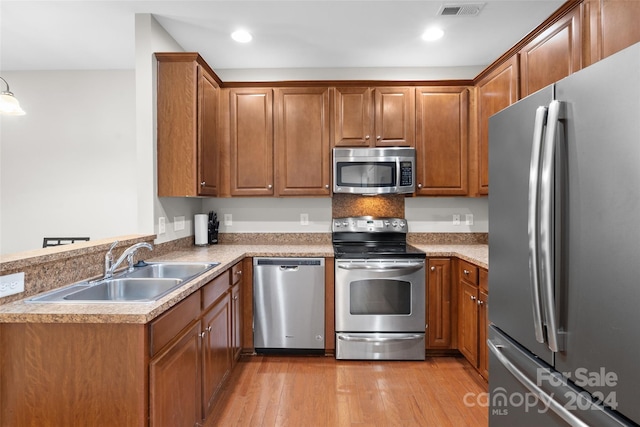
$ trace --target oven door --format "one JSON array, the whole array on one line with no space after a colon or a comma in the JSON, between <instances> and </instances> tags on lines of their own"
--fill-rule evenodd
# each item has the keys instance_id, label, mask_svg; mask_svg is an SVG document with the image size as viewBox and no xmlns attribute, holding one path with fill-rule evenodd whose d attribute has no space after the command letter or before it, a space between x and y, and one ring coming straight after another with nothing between
<instances>
[{"instance_id":1,"label":"oven door","mask_svg":"<svg viewBox=\"0 0 640 427\"><path fill-rule=\"evenodd\" d=\"M412 332L425 333L425 259L391 259L361 260L335 260L335 311L337 332L368 332L383 333Z\"/></svg>"}]
</instances>

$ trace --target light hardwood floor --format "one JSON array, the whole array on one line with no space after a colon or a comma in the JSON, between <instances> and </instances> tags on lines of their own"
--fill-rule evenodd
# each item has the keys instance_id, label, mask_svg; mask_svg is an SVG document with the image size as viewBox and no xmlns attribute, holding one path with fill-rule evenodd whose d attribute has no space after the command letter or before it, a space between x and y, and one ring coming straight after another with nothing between
<instances>
[{"instance_id":1,"label":"light hardwood floor","mask_svg":"<svg viewBox=\"0 0 640 427\"><path fill-rule=\"evenodd\" d=\"M213 413L205 427L222 426L284 426L309 427L340 426L366 427L373 426L428 426L439 427L488 426L488 409L475 403L477 398L487 391L487 384L462 357L428 357L425 362L403 361L386 362L376 361L339 361L332 357L318 356L243 356L220 395Z\"/></svg>"}]
</instances>

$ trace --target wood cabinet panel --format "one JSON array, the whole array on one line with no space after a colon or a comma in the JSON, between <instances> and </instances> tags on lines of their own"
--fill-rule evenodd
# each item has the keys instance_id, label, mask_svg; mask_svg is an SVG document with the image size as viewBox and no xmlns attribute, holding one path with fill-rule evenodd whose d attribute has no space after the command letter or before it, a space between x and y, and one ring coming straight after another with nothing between
<instances>
[{"instance_id":1,"label":"wood cabinet panel","mask_svg":"<svg viewBox=\"0 0 640 427\"><path fill-rule=\"evenodd\" d=\"M426 346L427 349L452 349L452 301L451 260L448 258L430 258L427 262L427 304L426 311L427 315Z\"/></svg>"},{"instance_id":2,"label":"wood cabinet panel","mask_svg":"<svg viewBox=\"0 0 640 427\"><path fill-rule=\"evenodd\" d=\"M478 306L477 302L478 294L478 288L464 281L460 281L460 289L459 310L460 316L458 326L458 343L460 351L474 367L477 367L478 355Z\"/></svg>"},{"instance_id":3,"label":"wood cabinet panel","mask_svg":"<svg viewBox=\"0 0 640 427\"><path fill-rule=\"evenodd\" d=\"M467 195L468 188L468 89L463 87L425 87L416 89L416 140L417 162L417 195Z\"/></svg>"},{"instance_id":4,"label":"wood cabinet panel","mask_svg":"<svg viewBox=\"0 0 640 427\"><path fill-rule=\"evenodd\" d=\"M150 334L150 356L154 355L173 340L181 331L200 316L200 292L195 292L180 303L157 318L152 321L149 328Z\"/></svg>"},{"instance_id":5,"label":"wood cabinet panel","mask_svg":"<svg viewBox=\"0 0 640 427\"><path fill-rule=\"evenodd\" d=\"M481 290L478 295L478 342L479 346L478 353L478 368L481 375L488 380L489 371L488 368L488 359L489 359L487 342L489 321L488 320L488 293Z\"/></svg>"},{"instance_id":6,"label":"wood cabinet panel","mask_svg":"<svg viewBox=\"0 0 640 427\"><path fill-rule=\"evenodd\" d=\"M370 145L373 116L373 106L372 89L367 87L349 87L345 88L335 88L334 93L334 139L333 146L339 146L366 147Z\"/></svg>"},{"instance_id":7,"label":"wood cabinet panel","mask_svg":"<svg viewBox=\"0 0 640 427\"><path fill-rule=\"evenodd\" d=\"M317 88L284 88L275 90L277 116L275 139L277 166L276 179L278 196L330 196L331 171L330 154L329 119L329 89L325 87Z\"/></svg>"},{"instance_id":8,"label":"wood cabinet panel","mask_svg":"<svg viewBox=\"0 0 640 427\"><path fill-rule=\"evenodd\" d=\"M241 283L236 283L231 290L231 347L232 363L234 366L240 355L242 348L242 334L243 322L242 309L243 303L242 296L243 296Z\"/></svg>"},{"instance_id":9,"label":"wood cabinet panel","mask_svg":"<svg viewBox=\"0 0 640 427\"><path fill-rule=\"evenodd\" d=\"M375 123L375 146L414 146L415 134L415 92L413 88L409 87L379 87L374 89Z\"/></svg>"},{"instance_id":10,"label":"wood cabinet panel","mask_svg":"<svg viewBox=\"0 0 640 427\"><path fill-rule=\"evenodd\" d=\"M157 140L158 196L163 197L215 196L218 190L219 170L219 147L217 135L217 111L219 84L213 72L197 53L156 53L157 62Z\"/></svg>"},{"instance_id":11,"label":"wood cabinet panel","mask_svg":"<svg viewBox=\"0 0 640 427\"><path fill-rule=\"evenodd\" d=\"M268 196L274 194L273 139L273 90L268 88L248 88L246 89L230 89L229 94L229 117L230 151L229 155L230 191L231 196Z\"/></svg>"},{"instance_id":12,"label":"wood cabinet panel","mask_svg":"<svg viewBox=\"0 0 640 427\"><path fill-rule=\"evenodd\" d=\"M580 8L576 7L557 22L545 30L519 51L521 70L521 83L520 93L523 98L581 69L582 65L582 33Z\"/></svg>"},{"instance_id":13,"label":"wood cabinet panel","mask_svg":"<svg viewBox=\"0 0 640 427\"><path fill-rule=\"evenodd\" d=\"M640 2L636 0L601 0L602 50L602 58L607 57L623 49L636 43L640 42Z\"/></svg>"},{"instance_id":14,"label":"wood cabinet panel","mask_svg":"<svg viewBox=\"0 0 640 427\"><path fill-rule=\"evenodd\" d=\"M146 329L143 325L44 323L0 323L0 421L1 427L30 426L36 427L49 426L138 426L147 425L147 350L144 345Z\"/></svg>"},{"instance_id":15,"label":"wood cabinet panel","mask_svg":"<svg viewBox=\"0 0 640 427\"><path fill-rule=\"evenodd\" d=\"M149 365L149 427L173 427L177 426L190 427L197 425L202 418L201 396L200 345L200 322L196 322L171 346L152 360Z\"/></svg>"},{"instance_id":16,"label":"wood cabinet panel","mask_svg":"<svg viewBox=\"0 0 640 427\"><path fill-rule=\"evenodd\" d=\"M477 84L478 132L478 165L477 170L478 194L486 195L489 191L489 167L488 163L489 153L489 118L494 114L509 106L518 100L518 77L519 73L518 58L514 55L495 69Z\"/></svg>"},{"instance_id":17,"label":"wood cabinet panel","mask_svg":"<svg viewBox=\"0 0 640 427\"><path fill-rule=\"evenodd\" d=\"M373 147L378 146L414 146L415 136L415 91L413 87L336 87L334 91L333 124L333 146Z\"/></svg>"},{"instance_id":18,"label":"wood cabinet panel","mask_svg":"<svg viewBox=\"0 0 640 427\"><path fill-rule=\"evenodd\" d=\"M216 394L231 370L231 299L227 291L203 316L202 323L203 330L202 337L203 371L202 375L203 381L203 413L206 417L213 404Z\"/></svg>"}]
</instances>

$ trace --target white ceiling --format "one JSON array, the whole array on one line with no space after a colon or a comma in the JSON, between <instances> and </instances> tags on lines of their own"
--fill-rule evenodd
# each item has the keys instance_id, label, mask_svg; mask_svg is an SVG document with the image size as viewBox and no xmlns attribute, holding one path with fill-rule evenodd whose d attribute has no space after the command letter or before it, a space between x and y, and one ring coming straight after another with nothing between
<instances>
[{"instance_id":1,"label":"white ceiling","mask_svg":"<svg viewBox=\"0 0 640 427\"><path fill-rule=\"evenodd\" d=\"M440 0L384 1L380 0L226 1L211 0L189 1L120 1L0 0L0 70L133 69L135 64L135 13L151 13L186 51L198 51L216 72L227 69L283 69L422 67L476 67L490 64L561 6L565 0L488 0L478 16L437 16L442 4L480 3L474 0ZM422 32L431 25L440 25L446 34L440 41L428 43L421 39ZM240 27L250 30L255 38L249 44L241 45L231 40L230 33Z\"/></svg>"}]
</instances>

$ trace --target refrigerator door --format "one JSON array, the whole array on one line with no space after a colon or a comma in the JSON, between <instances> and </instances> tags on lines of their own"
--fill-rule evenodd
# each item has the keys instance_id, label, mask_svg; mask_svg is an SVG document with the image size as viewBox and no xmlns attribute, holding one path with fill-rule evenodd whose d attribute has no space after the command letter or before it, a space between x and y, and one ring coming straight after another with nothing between
<instances>
[{"instance_id":1,"label":"refrigerator door","mask_svg":"<svg viewBox=\"0 0 640 427\"><path fill-rule=\"evenodd\" d=\"M530 269L530 241L529 224L530 210L529 206L532 157L536 114L540 106L548 106L553 98L553 87L549 86L516 103L493 116L489 123L489 157L491 190L489 196L489 257L491 261L491 271L489 282L491 299L490 322L496 325L522 345L532 351L549 364L553 363L553 356L546 343L541 343L545 336L543 332L539 297L532 286L532 273L538 269Z\"/></svg>"},{"instance_id":2,"label":"refrigerator door","mask_svg":"<svg viewBox=\"0 0 640 427\"><path fill-rule=\"evenodd\" d=\"M490 406L489 423L491 427L541 427L571 426L582 427L616 427L633 425L607 409L595 403L588 394L565 380L562 375L520 346L492 325L489 331L490 366L491 378L489 402ZM471 404L483 401L466 398Z\"/></svg>"},{"instance_id":3,"label":"refrigerator door","mask_svg":"<svg viewBox=\"0 0 640 427\"><path fill-rule=\"evenodd\" d=\"M556 368L584 388L615 404L618 411L640 424L640 408L637 389L640 382L639 360L640 356L640 281L637 271L640 267L640 228L635 217L640 214L640 43L587 68L557 83L555 96L564 103L566 120L561 120L559 145L562 173L556 175L564 194L562 227L563 265L560 275L560 322L566 331L566 351L556 354ZM491 288L492 310L498 306ZM493 258L491 276L495 277Z\"/></svg>"}]
</instances>

